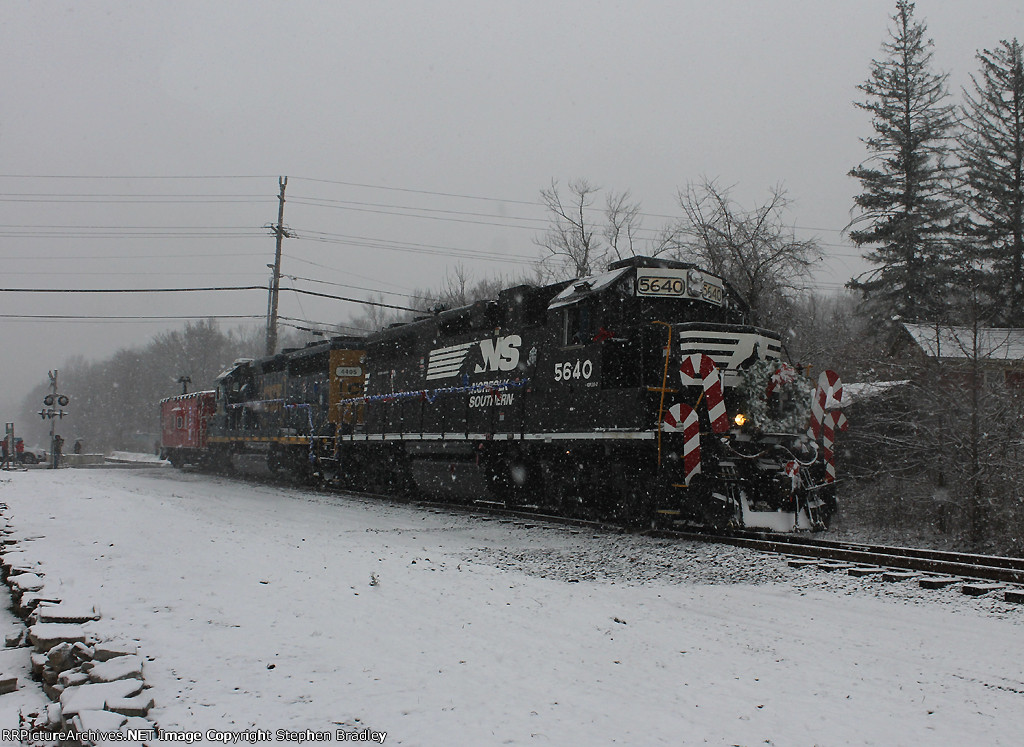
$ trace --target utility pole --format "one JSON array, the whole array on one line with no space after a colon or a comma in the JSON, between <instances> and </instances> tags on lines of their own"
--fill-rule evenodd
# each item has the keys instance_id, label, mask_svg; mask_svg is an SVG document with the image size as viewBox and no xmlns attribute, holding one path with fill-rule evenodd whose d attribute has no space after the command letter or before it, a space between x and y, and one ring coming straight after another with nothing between
<instances>
[{"instance_id":1,"label":"utility pole","mask_svg":"<svg viewBox=\"0 0 1024 747\"><path fill-rule=\"evenodd\" d=\"M289 235L283 224L285 197L285 191L287 183L287 176L279 177L279 205L278 220L276 225L270 226L276 236L276 249L271 282L266 341L266 355L270 356L276 352L277 342L278 302L279 295L282 245L283 239Z\"/></svg>"}]
</instances>

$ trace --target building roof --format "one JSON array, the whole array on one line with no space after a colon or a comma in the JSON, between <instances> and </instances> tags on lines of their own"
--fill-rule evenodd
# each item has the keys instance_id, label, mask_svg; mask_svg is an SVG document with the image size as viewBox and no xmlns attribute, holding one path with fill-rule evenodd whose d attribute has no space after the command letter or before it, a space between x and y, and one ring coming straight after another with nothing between
<instances>
[{"instance_id":1,"label":"building roof","mask_svg":"<svg viewBox=\"0 0 1024 747\"><path fill-rule=\"evenodd\" d=\"M927 356L939 359L972 359L976 357L999 361L1014 362L1024 361L1024 328L980 328L934 324L919 324L903 323L903 327Z\"/></svg>"}]
</instances>

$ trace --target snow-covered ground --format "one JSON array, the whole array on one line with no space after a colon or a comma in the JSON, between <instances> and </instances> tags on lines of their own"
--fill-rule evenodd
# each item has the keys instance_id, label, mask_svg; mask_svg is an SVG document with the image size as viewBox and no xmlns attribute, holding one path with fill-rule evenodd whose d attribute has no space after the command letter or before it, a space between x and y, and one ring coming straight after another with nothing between
<instances>
[{"instance_id":1,"label":"snow-covered ground","mask_svg":"<svg viewBox=\"0 0 1024 747\"><path fill-rule=\"evenodd\" d=\"M150 715L165 730L384 730L387 745L690 745L973 745L1018 744L1024 717L1024 609L995 600L790 567L777 557L736 549L484 518L154 468L150 470L41 470L0 474L0 498L22 547L64 598L99 605L104 619L92 624L101 635L137 639L156 706ZM0 728L16 727L18 705L34 697L30 682L22 692L0 697Z\"/></svg>"}]
</instances>

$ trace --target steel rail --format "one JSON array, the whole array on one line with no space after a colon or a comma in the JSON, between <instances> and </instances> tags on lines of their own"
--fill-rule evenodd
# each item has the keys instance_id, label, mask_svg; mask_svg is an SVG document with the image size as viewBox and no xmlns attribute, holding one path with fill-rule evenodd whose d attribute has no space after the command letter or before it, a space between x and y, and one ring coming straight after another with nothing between
<instances>
[{"instance_id":1,"label":"steel rail","mask_svg":"<svg viewBox=\"0 0 1024 747\"><path fill-rule=\"evenodd\" d=\"M1024 584L1024 559L954 553L916 549L814 540L813 538L759 538L735 535L708 535L690 532L663 531L655 533L661 536L710 541L780 554L809 558L838 561L885 568L915 571L931 574L962 577L1003 583Z\"/></svg>"}]
</instances>

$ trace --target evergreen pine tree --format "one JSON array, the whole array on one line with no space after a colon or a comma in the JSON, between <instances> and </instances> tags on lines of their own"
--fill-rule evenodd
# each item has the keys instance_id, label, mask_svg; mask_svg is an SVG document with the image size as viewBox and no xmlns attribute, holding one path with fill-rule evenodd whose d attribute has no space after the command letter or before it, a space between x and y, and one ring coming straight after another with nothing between
<instances>
[{"instance_id":1,"label":"evergreen pine tree","mask_svg":"<svg viewBox=\"0 0 1024 747\"><path fill-rule=\"evenodd\" d=\"M886 58L872 61L870 78L858 87L868 97L855 105L872 113L873 136L863 139L872 157L848 173L861 181L863 192L854 199L859 212L850 223L850 239L859 246L871 248L863 256L877 267L850 281L849 286L861 291L875 314L896 315L911 321L948 319L947 306L954 283L959 253L950 235L958 210L950 195L951 171L946 164L956 119L954 106L948 103L947 75L931 72L932 41L926 38L926 24L914 21L914 3L899 0L887 41L881 46Z\"/></svg>"},{"instance_id":2,"label":"evergreen pine tree","mask_svg":"<svg viewBox=\"0 0 1024 747\"><path fill-rule=\"evenodd\" d=\"M979 78L972 75L973 91L964 90L963 131L959 139L969 216L967 232L985 269L996 319L1005 324L1024 327L1024 66L1022 45L1015 39L1003 42L993 51L985 50L976 54L981 66Z\"/></svg>"}]
</instances>

